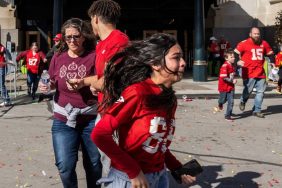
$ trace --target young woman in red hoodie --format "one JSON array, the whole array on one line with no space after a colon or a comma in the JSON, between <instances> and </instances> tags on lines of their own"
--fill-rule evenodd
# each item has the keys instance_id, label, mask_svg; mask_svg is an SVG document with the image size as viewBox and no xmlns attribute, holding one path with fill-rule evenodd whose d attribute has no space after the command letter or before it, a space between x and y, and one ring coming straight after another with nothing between
<instances>
[{"instance_id":1,"label":"young woman in red hoodie","mask_svg":"<svg viewBox=\"0 0 282 188\"><path fill-rule=\"evenodd\" d=\"M183 59L183 54L181 48L173 36L165 34L156 34L144 41L134 42L123 51L113 56L105 71L104 93L105 95L101 105L102 113L101 119L93 130L91 137L96 145L111 159L111 168L108 177L100 182L104 183L107 182L107 187L119 187L168 188L169 184L168 180L167 169L172 170L178 169L182 165L174 156L168 148L171 143L176 126L175 121L175 114L177 103L176 97L172 88L173 84L181 80L183 76L186 63ZM182 175L182 183L190 184L195 181L195 177L187 175ZM112 136L115 131L118 136L118 143L117 145Z\"/></svg>"}]
</instances>

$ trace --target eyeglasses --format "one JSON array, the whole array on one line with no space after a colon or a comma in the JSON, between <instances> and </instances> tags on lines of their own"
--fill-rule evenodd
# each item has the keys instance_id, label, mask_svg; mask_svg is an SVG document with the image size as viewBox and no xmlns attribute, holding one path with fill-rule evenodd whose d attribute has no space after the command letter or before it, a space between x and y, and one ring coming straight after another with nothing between
<instances>
[{"instance_id":1,"label":"eyeglasses","mask_svg":"<svg viewBox=\"0 0 282 188\"><path fill-rule=\"evenodd\" d=\"M78 41L80 39L81 35L67 35L66 34L65 39L67 42L71 42L72 38L74 41Z\"/></svg>"}]
</instances>

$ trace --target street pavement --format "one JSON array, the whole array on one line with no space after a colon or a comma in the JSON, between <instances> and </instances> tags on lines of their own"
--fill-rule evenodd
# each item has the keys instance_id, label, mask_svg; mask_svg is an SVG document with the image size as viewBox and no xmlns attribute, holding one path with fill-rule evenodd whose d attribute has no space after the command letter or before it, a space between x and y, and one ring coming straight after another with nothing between
<instances>
[{"instance_id":1,"label":"street pavement","mask_svg":"<svg viewBox=\"0 0 282 188\"><path fill-rule=\"evenodd\" d=\"M213 109L217 104L217 83L216 78L209 78L208 82L195 82L188 76L174 86L179 99L176 117L176 131L173 143L170 148L180 161L184 163L192 159L197 159L204 169L203 173L199 176L196 184L191 188L266 188L271 187L282 188L282 150L281 144L282 140L281 115L282 111L281 96L274 93L274 85L269 82L262 108L266 116L263 120L252 115L251 110L253 103L253 97L248 101L245 112L241 112L238 106L239 102L238 98L242 90L242 85L240 80L236 88L236 96L234 107L234 122L228 122L224 120L224 112L217 112ZM7 188L18 187L51 188L61 188L62 186L55 164L52 146L51 130L52 114L52 101L38 103L31 100L26 94L25 80L19 76L17 83L17 97L15 98L12 90L13 106L0 108L0 187ZM79 160L77 166L79 188L86 188L85 177L82 165L81 153L79 153ZM171 177L171 188L180 188L185 187L177 184ZM188 100L184 101L181 96L186 95Z\"/></svg>"}]
</instances>

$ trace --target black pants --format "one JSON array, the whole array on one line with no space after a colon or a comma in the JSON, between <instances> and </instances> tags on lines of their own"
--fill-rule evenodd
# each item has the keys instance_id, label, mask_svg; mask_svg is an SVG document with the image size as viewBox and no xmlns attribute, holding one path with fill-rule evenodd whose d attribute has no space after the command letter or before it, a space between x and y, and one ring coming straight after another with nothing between
<instances>
[{"instance_id":1,"label":"black pants","mask_svg":"<svg viewBox=\"0 0 282 188\"><path fill-rule=\"evenodd\" d=\"M221 63L220 57L215 57L211 59L212 63L211 77L212 76L218 76L216 73L216 68L220 67L218 68L220 68L222 64ZM219 75L219 71L218 69L218 73ZM218 65L219 64L221 65Z\"/></svg>"},{"instance_id":2,"label":"black pants","mask_svg":"<svg viewBox=\"0 0 282 188\"><path fill-rule=\"evenodd\" d=\"M31 72L28 69L27 74L27 85L29 89L32 93L36 93L38 86L38 84L40 77L38 74L35 74Z\"/></svg>"}]
</instances>

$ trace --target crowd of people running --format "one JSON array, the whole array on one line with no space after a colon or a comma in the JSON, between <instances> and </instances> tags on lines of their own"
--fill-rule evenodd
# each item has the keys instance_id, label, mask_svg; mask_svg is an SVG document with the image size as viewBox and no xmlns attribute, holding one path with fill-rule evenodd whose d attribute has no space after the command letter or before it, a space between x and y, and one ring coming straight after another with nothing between
<instances>
[{"instance_id":1,"label":"crowd of people running","mask_svg":"<svg viewBox=\"0 0 282 188\"><path fill-rule=\"evenodd\" d=\"M21 53L17 57L17 62L24 58L27 68L27 77L28 95L35 99L35 95L38 88L43 93L47 93L51 89L55 90L53 101L54 116L52 126L52 137L56 163L64 188L74 188L78 186L76 171L79 147L83 154L83 164L86 176L87 187L136 188L162 188L169 187L168 170L172 172L185 168L169 149L176 128L175 115L177 104L177 100L172 86L183 78L186 64L183 58L183 51L175 38L169 34L159 33L140 41L129 41L128 35L115 28L121 14L119 4L112 0L97 0L89 7L88 14L91 19L91 24L78 18L72 18L64 22L60 33L55 36L54 45L47 55L40 51L37 43L32 43L30 49ZM250 31L249 38L239 43L234 50L230 50L230 44L222 36L219 46L215 37L211 37L211 42L209 48L212 65L212 76L216 75L215 69L216 63L220 62L218 74L219 79L218 83L219 97L217 110L223 110L223 104L228 102L225 119L233 122L232 114L235 84L237 83L235 66L240 67L243 80L244 88L239 107L243 111L251 93L255 87L256 93L253 109L253 115L262 119L261 107L266 86L266 78L263 67L264 57L268 56L278 69L280 77L278 84L277 91L281 93L282 75L282 51L277 55L275 61L273 52L269 44L260 38L260 29L254 26ZM5 99L3 105L10 105L10 99L3 83L4 66L4 48L0 45L0 71L2 79L1 92ZM180 177L180 182L187 185L195 184L196 176L183 173ZM38 81L43 69L48 69L50 77L50 85ZM41 70L40 62L44 65Z\"/></svg>"}]
</instances>

